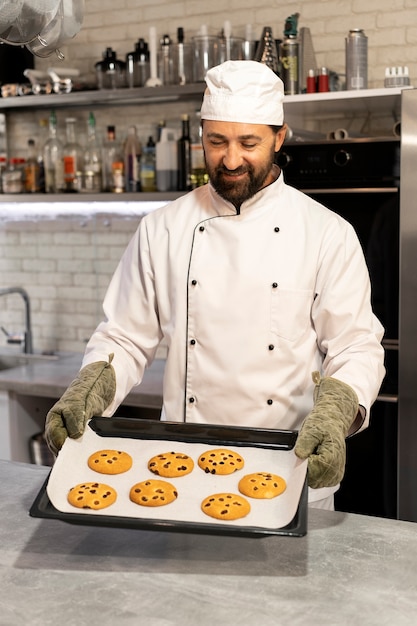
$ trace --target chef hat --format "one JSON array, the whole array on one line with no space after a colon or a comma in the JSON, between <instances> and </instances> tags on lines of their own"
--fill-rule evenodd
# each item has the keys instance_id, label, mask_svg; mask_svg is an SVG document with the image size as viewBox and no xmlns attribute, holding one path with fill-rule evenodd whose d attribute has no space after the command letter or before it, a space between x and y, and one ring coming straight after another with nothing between
<instances>
[{"instance_id":1,"label":"chef hat","mask_svg":"<svg viewBox=\"0 0 417 626\"><path fill-rule=\"evenodd\" d=\"M227 61L208 70L205 78L207 85L204 95L201 111L201 119L246 123L276 125L282 125L284 117L283 107L284 90L282 80L267 66L259 61Z\"/></svg>"}]
</instances>

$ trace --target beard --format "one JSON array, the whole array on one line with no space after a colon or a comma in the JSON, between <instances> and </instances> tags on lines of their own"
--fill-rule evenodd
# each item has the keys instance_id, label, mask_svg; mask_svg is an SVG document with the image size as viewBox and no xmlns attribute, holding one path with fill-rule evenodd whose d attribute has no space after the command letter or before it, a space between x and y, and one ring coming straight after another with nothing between
<instances>
[{"instance_id":1,"label":"beard","mask_svg":"<svg viewBox=\"0 0 417 626\"><path fill-rule=\"evenodd\" d=\"M206 169L211 183L216 191L221 197L230 202L238 209L247 200L254 196L264 185L265 181L270 173L274 162L274 149L272 148L268 159L259 168L255 169L253 165L247 163L234 170L229 170L222 164L212 167L206 162ZM239 175L246 174L245 178L235 182L229 179L225 179L224 174L233 175Z\"/></svg>"}]
</instances>

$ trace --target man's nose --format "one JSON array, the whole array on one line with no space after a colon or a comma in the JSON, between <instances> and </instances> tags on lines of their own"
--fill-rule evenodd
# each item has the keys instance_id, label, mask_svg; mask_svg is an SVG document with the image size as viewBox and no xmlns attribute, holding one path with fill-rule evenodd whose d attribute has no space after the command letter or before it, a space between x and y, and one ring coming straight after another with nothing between
<instances>
[{"instance_id":1,"label":"man's nose","mask_svg":"<svg viewBox=\"0 0 417 626\"><path fill-rule=\"evenodd\" d=\"M224 156L223 161L223 165L229 170L234 170L238 168L242 163L242 158L241 153L238 147L233 145L229 145Z\"/></svg>"}]
</instances>

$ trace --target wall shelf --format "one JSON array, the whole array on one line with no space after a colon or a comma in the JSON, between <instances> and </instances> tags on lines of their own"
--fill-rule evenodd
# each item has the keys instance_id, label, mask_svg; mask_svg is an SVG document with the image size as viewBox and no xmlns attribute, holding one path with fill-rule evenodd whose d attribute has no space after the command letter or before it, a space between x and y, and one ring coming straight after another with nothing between
<instances>
[{"instance_id":1,"label":"wall shelf","mask_svg":"<svg viewBox=\"0 0 417 626\"><path fill-rule=\"evenodd\" d=\"M0 98L0 110L5 110L76 107L137 105L159 102L172 102L189 99L201 99L205 88L204 83L195 83L182 86L171 86L110 90L95 90L74 92L67 94L34 95ZM335 114L340 115L348 113L383 113L392 112L399 115L402 90L412 87L403 88L384 88L353 91L343 91L285 96L284 101L284 107L286 114L290 115L314 117L326 116Z\"/></svg>"},{"instance_id":2,"label":"wall shelf","mask_svg":"<svg viewBox=\"0 0 417 626\"><path fill-rule=\"evenodd\" d=\"M0 98L0 109L15 110L49 108L70 108L79 107L128 105L145 104L159 102L172 102L189 99L201 99L205 88L201 82L182 86L171 86L110 90L75 91L67 94L31 95Z\"/></svg>"},{"instance_id":3,"label":"wall shelf","mask_svg":"<svg viewBox=\"0 0 417 626\"><path fill-rule=\"evenodd\" d=\"M396 122L401 116L401 95L404 89L414 89L411 87L403 88L384 88L355 91L345 91L285 96L284 101L285 119L291 128L306 129L312 121L350 116L354 118L366 118L371 115L391 116ZM80 91L67 94L35 95L0 98L0 110L7 114L19 115L20 112L45 108L107 107L133 105L142 105L160 102L173 102L185 100L201 100L205 86L202 82L188 85L129 89ZM181 192L166 193L80 194L33 194L1 195L1 216L16 214L16 206L25 213L31 205L31 212L42 213L41 205L49 205L44 210L45 215L57 214L62 215L69 203L78 206L72 210L77 213L88 206L88 214L111 211L110 204L118 206L122 213L133 214L142 214L144 208L151 210L181 196Z\"/></svg>"},{"instance_id":4,"label":"wall shelf","mask_svg":"<svg viewBox=\"0 0 417 626\"><path fill-rule=\"evenodd\" d=\"M413 87L406 87L402 88L382 88L353 91L343 91L285 96L284 101L285 113L301 115L305 117L321 117L332 115L369 114L387 114L391 113L400 114L401 104L401 94L404 89L409 89Z\"/></svg>"}]
</instances>

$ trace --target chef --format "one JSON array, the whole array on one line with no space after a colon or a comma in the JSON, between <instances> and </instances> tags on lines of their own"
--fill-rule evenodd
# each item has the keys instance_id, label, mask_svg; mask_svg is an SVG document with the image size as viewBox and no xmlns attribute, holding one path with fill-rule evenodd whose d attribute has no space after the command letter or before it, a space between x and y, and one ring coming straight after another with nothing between
<instances>
[{"instance_id":1,"label":"chef","mask_svg":"<svg viewBox=\"0 0 417 626\"><path fill-rule=\"evenodd\" d=\"M345 436L368 426L370 408L376 397L384 375L382 339L383 329L370 306L370 282L362 249L352 226L347 221L287 184L273 158L284 142L286 131L283 116L283 83L266 65L253 61L228 61L208 71L201 112L203 149L210 182L144 217L120 261L103 302L104 317L88 343L79 375L46 417L46 435L49 447L57 454L66 437L81 437L87 421L95 414L111 416L132 388L141 382L145 369L151 364L162 341L167 347L161 419L172 421L299 430L295 453L308 461L309 503L316 507L333 508L333 496L345 471Z\"/></svg>"}]
</instances>

